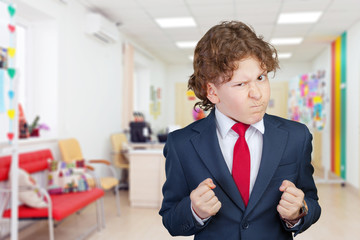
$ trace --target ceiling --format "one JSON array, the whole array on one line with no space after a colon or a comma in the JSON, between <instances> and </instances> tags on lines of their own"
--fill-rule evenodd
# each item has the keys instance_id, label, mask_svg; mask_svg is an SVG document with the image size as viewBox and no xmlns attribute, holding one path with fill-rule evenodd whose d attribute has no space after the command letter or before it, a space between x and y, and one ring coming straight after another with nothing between
<instances>
[{"instance_id":1,"label":"ceiling","mask_svg":"<svg viewBox=\"0 0 360 240\"><path fill-rule=\"evenodd\" d=\"M311 61L324 50L326 46L360 19L360 0L78 0L91 10L101 12L112 21L120 23L119 30L133 41L155 56L168 63L177 64L190 62L189 56L193 54L194 49L180 49L175 45L175 41L198 41L206 32L209 28L225 20L240 20L252 26L258 35L263 35L268 42L271 38L286 37L304 37L304 41L300 45L290 46L275 46L279 52L292 52L292 58L280 61L296 62ZM278 25L277 20L280 13L299 12L305 11L323 11L322 15L317 23L313 24ZM187 17L192 15L198 27L167 29L161 29L153 19L169 17Z\"/></svg>"}]
</instances>

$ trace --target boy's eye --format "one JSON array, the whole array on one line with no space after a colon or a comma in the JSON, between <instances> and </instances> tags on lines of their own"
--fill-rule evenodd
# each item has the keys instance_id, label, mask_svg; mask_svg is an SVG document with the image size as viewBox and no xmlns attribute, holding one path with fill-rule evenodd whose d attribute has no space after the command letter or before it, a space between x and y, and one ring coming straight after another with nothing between
<instances>
[{"instance_id":1,"label":"boy's eye","mask_svg":"<svg viewBox=\"0 0 360 240\"><path fill-rule=\"evenodd\" d=\"M266 77L265 74L263 74L259 76L258 79L258 80L263 81L261 80L265 80Z\"/></svg>"}]
</instances>

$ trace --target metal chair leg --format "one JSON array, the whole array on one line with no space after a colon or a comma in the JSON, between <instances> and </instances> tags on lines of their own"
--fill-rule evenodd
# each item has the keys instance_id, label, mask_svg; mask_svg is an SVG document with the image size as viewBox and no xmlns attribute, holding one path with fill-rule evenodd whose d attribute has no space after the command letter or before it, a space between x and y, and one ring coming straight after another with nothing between
<instances>
[{"instance_id":1,"label":"metal chair leg","mask_svg":"<svg viewBox=\"0 0 360 240\"><path fill-rule=\"evenodd\" d=\"M101 205L101 200L97 200L96 203L96 209L97 225L97 229L99 233L101 231L102 223Z\"/></svg>"},{"instance_id":2,"label":"metal chair leg","mask_svg":"<svg viewBox=\"0 0 360 240\"><path fill-rule=\"evenodd\" d=\"M100 199L101 203L101 211L102 223L102 227L105 228L106 226L105 218L104 209L104 197L103 197Z\"/></svg>"},{"instance_id":3,"label":"metal chair leg","mask_svg":"<svg viewBox=\"0 0 360 240\"><path fill-rule=\"evenodd\" d=\"M119 184L115 186L115 197L117 209L117 216L120 216L121 215L120 204L119 188Z\"/></svg>"}]
</instances>

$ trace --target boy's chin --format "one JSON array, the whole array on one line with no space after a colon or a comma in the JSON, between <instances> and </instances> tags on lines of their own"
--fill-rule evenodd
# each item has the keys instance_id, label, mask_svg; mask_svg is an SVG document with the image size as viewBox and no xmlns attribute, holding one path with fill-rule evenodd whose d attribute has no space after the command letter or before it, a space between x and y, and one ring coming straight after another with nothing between
<instances>
[{"instance_id":1,"label":"boy's chin","mask_svg":"<svg viewBox=\"0 0 360 240\"><path fill-rule=\"evenodd\" d=\"M249 118L247 123L245 124L250 124L248 125L254 124L262 120L264 116L265 113L261 113L263 114L258 114L255 116L253 116Z\"/></svg>"}]
</instances>

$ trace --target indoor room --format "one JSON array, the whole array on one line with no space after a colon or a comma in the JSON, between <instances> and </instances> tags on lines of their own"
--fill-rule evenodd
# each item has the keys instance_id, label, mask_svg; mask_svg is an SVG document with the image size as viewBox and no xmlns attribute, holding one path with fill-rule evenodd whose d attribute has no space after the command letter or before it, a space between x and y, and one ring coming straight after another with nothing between
<instances>
[{"instance_id":1,"label":"indoor room","mask_svg":"<svg viewBox=\"0 0 360 240\"><path fill-rule=\"evenodd\" d=\"M290 239L294 232L298 240L356 239L355 231L359 224L360 204L360 98L360 0L64 0L0 0L0 240L51 239L115 239L142 240L195 239L237 239ZM237 60L228 82L223 85L216 82L198 83L190 81L217 79L209 62L218 63L219 69L224 69L238 48L233 46L224 53L216 52L228 38L208 32L213 26L230 26L229 20L244 25L238 31L254 31L257 42L266 43L268 61L257 48L247 46L248 54ZM230 126L225 138L221 123L243 122L242 113L231 115L238 103L220 92L240 74L251 69L246 63L261 71L253 78L239 84L247 89L249 99L264 98L264 111L258 120L246 122L245 142L240 143L240 133ZM244 196L234 173L236 149L241 143L249 152L249 185ZM200 189L205 189L215 203L210 213L200 213L204 196ZM292 217L286 217L281 206L295 206ZM262 139L252 145L249 141L250 130ZM270 139L272 124L278 121L284 124L276 127L279 131ZM278 69L267 66L278 58ZM236 135L229 148L228 136ZM234 231L231 227L231 221L239 224ZM271 208L265 210L265 202L271 202ZM201 51L201 42L210 44ZM219 70L225 78L229 72ZM240 190L231 194L229 189ZM197 68L207 69L198 73ZM211 44L216 37L218 42Z\"/></svg>"}]
</instances>

